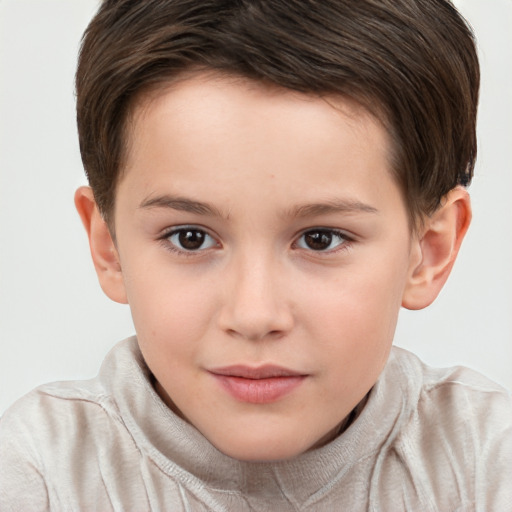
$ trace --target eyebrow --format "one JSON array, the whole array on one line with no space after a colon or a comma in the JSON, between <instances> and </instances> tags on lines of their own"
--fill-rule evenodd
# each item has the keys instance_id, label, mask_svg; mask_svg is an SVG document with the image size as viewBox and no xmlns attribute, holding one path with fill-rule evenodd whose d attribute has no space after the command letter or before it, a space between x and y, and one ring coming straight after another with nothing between
<instances>
[{"instance_id":1,"label":"eyebrow","mask_svg":"<svg viewBox=\"0 0 512 512\"><path fill-rule=\"evenodd\" d=\"M305 204L296 206L285 212L285 216L292 218L298 218L311 217L336 213L350 214L363 213L377 214L380 212L376 208L356 200L338 199L332 199L324 202ZM207 203L189 199L184 197L168 195L163 195L143 200L139 207L143 209L162 208L178 210L201 215L228 218L230 215L225 215L218 209L214 206Z\"/></svg>"},{"instance_id":2,"label":"eyebrow","mask_svg":"<svg viewBox=\"0 0 512 512\"><path fill-rule=\"evenodd\" d=\"M170 209L203 215L221 217L225 216L215 207L207 203L202 202L189 199L184 197L167 195L163 195L143 200L139 207L141 209L164 208Z\"/></svg>"},{"instance_id":3,"label":"eyebrow","mask_svg":"<svg viewBox=\"0 0 512 512\"><path fill-rule=\"evenodd\" d=\"M311 217L336 213L350 214L363 213L377 214L380 212L374 207L356 200L336 199L332 199L324 202L300 205L295 207L289 211L288 215L293 218Z\"/></svg>"}]
</instances>

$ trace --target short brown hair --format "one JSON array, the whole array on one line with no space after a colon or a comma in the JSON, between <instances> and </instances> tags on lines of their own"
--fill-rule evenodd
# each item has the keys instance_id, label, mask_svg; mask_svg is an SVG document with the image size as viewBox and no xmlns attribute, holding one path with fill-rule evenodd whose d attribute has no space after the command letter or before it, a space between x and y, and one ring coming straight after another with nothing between
<instances>
[{"instance_id":1,"label":"short brown hair","mask_svg":"<svg viewBox=\"0 0 512 512\"><path fill-rule=\"evenodd\" d=\"M83 163L100 210L107 221L111 220L116 188L126 151L126 126L138 95L149 87L168 82L190 68L204 68L268 83L305 93L339 95L355 99L378 117L388 130L393 140L393 167L412 218L433 212L445 194L459 184L466 186L471 181L476 154L476 117L479 83L479 67L472 31L448 0L105 0L84 34L76 78L78 132Z\"/></svg>"}]
</instances>

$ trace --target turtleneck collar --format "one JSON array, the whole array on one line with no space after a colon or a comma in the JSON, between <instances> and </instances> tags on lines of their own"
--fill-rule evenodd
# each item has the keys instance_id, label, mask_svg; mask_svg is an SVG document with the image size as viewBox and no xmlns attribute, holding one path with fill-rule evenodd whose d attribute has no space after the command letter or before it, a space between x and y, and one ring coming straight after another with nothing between
<instances>
[{"instance_id":1,"label":"turtleneck collar","mask_svg":"<svg viewBox=\"0 0 512 512\"><path fill-rule=\"evenodd\" d=\"M414 396L410 389L406 393L395 383L403 381L396 378L396 372L403 372L393 350L384 371L370 392L367 399L357 417L344 432L325 445L288 460L268 462L247 462L234 459L221 453L196 429L173 413L158 396L152 385L152 376L143 359L134 337L119 343L107 356L100 372L100 378L107 391L114 397L122 419L140 450L144 451L162 471L190 484L195 479L200 486L228 492L234 492L259 499L270 499L274 496L304 503L310 500L344 478L358 461L376 454L384 443L388 444L397 434L395 427L400 416L410 414L412 405L405 402L404 396Z\"/></svg>"}]
</instances>

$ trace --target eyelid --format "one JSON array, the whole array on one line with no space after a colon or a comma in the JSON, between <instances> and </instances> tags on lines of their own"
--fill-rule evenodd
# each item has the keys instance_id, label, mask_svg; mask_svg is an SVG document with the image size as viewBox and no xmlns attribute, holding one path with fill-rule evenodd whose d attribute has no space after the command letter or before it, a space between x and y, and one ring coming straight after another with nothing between
<instances>
[{"instance_id":1,"label":"eyelid","mask_svg":"<svg viewBox=\"0 0 512 512\"><path fill-rule=\"evenodd\" d=\"M158 237L158 240L163 244L165 248L181 255L190 256L198 255L205 252L209 249L221 246L217 236L211 233L209 229L200 225L192 224L183 224L165 228ZM215 241L215 244L209 247L204 248L200 248L196 250L187 250L186 248L182 248L178 246L169 239L176 234L187 229L193 231L200 231Z\"/></svg>"},{"instance_id":2,"label":"eyelid","mask_svg":"<svg viewBox=\"0 0 512 512\"><path fill-rule=\"evenodd\" d=\"M317 255L330 255L349 248L356 238L355 236L344 230L337 228L322 226L315 226L303 230L298 233L292 245L293 248L297 248ZM311 248L298 247L298 241L305 235L310 232L314 232L319 231L327 232L342 239L342 241L332 249L320 250L315 250Z\"/></svg>"}]
</instances>

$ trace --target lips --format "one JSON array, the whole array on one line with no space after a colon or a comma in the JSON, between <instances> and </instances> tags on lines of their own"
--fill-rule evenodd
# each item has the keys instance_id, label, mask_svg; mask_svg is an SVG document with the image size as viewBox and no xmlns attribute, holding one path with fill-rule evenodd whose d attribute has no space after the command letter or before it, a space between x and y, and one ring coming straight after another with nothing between
<instances>
[{"instance_id":1,"label":"lips","mask_svg":"<svg viewBox=\"0 0 512 512\"><path fill-rule=\"evenodd\" d=\"M294 391L305 379L307 375L282 367L271 365L267 365L259 367L251 367L240 365L209 370L210 372L224 390L237 400L243 402L257 404L262 404L275 402Z\"/></svg>"}]
</instances>

